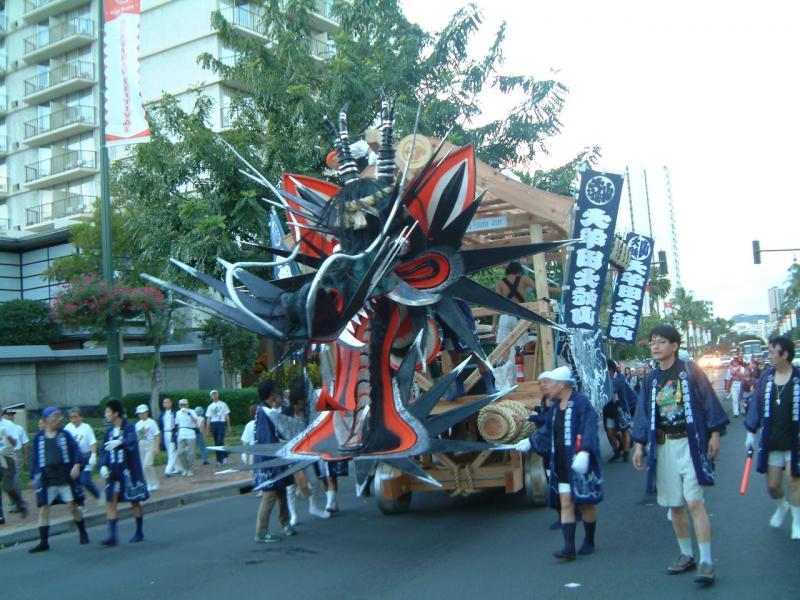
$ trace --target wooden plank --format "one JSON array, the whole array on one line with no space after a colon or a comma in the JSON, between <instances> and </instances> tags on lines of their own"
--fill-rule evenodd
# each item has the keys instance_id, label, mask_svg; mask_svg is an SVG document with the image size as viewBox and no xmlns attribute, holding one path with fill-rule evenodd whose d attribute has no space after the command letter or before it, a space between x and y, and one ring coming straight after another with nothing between
<instances>
[{"instance_id":1,"label":"wooden plank","mask_svg":"<svg viewBox=\"0 0 800 600\"><path fill-rule=\"evenodd\" d=\"M414 376L414 382L418 385L421 390L426 391L430 390L433 385L432 381L420 373L415 371Z\"/></svg>"},{"instance_id":2,"label":"wooden plank","mask_svg":"<svg viewBox=\"0 0 800 600\"><path fill-rule=\"evenodd\" d=\"M540 384L536 381L531 381L518 384L516 389L503 396L502 400L512 400L535 406L541 402L542 393ZM451 401L447 400L442 400L437 403L430 413L432 415L443 414L461 406L463 406L484 397L484 395L469 395L458 398Z\"/></svg>"},{"instance_id":3,"label":"wooden plank","mask_svg":"<svg viewBox=\"0 0 800 600\"><path fill-rule=\"evenodd\" d=\"M496 347L488 357L491 364L494 364L497 359L508 351L522 336L527 334L528 329L532 323L521 320L508 337L499 344ZM470 391L476 384L480 377L479 371L477 369L467 377L464 383L464 387L466 392Z\"/></svg>"},{"instance_id":4,"label":"wooden plank","mask_svg":"<svg viewBox=\"0 0 800 600\"><path fill-rule=\"evenodd\" d=\"M544 370L551 369L555 363L554 360L554 344L552 331L547 327L539 325L537 336L537 351L541 350L541 370L535 373L535 377ZM533 255L534 282L536 287L536 294L540 304L546 305L549 298L549 288L547 280L547 276L545 258L541 255ZM541 243L543 240L543 235L542 226L537 224L530 225L530 235L531 243Z\"/></svg>"}]
</instances>

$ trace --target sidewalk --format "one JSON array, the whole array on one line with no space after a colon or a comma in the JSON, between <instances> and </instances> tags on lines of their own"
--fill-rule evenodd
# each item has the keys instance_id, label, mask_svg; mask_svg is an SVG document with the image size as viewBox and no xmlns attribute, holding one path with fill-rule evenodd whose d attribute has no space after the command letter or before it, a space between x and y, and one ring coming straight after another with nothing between
<instances>
[{"instance_id":1,"label":"sidewalk","mask_svg":"<svg viewBox=\"0 0 800 600\"><path fill-rule=\"evenodd\" d=\"M221 475L214 475L216 471L229 468L217 466L212 458L210 465L196 463L193 477L174 476L167 479L163 474L163 467L157 468L160 481L160 490L151 493L150 499L143 504L145 515L205 500L242 493L242 489L250 485L251 472L240 472ZM4 497L4 505L6 524L0 526L0 548L38 539L38 513L33 489L29 488L23 494L28 507L29 515L23 520L20 514L7 512L12 506L8 498ZM88 527L106 522L102 479L95 473L94 481L101 493L101 497L99 502L87 492L86 497L84 518ZM50 508L50 536L74 530L74 523L65 506L61 504ZM118 513L119 519L129 519L132 515L131 506L127 503L120 503ZM232 456L232 466L238 464L238 457Z\"/></svg>"}]
</instances>

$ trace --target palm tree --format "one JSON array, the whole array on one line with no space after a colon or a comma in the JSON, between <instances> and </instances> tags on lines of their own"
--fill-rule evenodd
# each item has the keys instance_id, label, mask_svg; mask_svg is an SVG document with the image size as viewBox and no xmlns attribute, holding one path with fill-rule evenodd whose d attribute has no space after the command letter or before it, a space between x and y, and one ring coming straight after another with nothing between
<instances>
[{"instance_id":1,"label":"palm tree","mask_svg":"<svg viewBox=\"0 0 800 600\"><path fill-rule=\"evenodd\" d=\"M671 290L671 281L660 273L658 266L652 265L648 283L651 300L652 312L658 317L660 313L659 308L659 302L664 300L669 294Z\"/></svg>"}]
</instances>

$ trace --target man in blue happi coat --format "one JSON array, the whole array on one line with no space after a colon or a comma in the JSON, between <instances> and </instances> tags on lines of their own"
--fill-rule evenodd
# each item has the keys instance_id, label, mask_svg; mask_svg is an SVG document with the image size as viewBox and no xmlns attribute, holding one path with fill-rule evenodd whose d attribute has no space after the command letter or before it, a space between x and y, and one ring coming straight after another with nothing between
<instances>
[{"instance_id":1,"label":"man in blue happi coat","mask_svg":"<svg viewBox=\"0 0 800 600\"><path fill-rule=\"evenodd\" d=\"M757 470L761 473L766 473L768 492L776 502L777 508L770 521L770 525L775 528L781 528L788 513L792 513L791 539L800 541L800 370L791 364L795 354L793 341L780 335L769 340L768 353L771 366L761 376L747 411L745 424L747 429L746 450L754 450L756 433L760 427L762 432L758 446ZM786 501L783 486L783 472L787 472L791 500Z\"/></svg>"},{"instance_id":2,"label":"man in blue happi coat","mask_svg":"<svg viewBox=\"0 0 800 600\"><path fill-rule=\"evenodd\" d=\"M642 387L636 412L632 437L635 443L634 466L639 470L647 469L647 492L656 490L658 504L670 509L672 523L680 549L680 556L667 568L670 574L682 573L697 567L696 582L707 585L713 584L715 574L711 553L710 523L704 502L704 487L714 484L714 462L720 452L720 437L729 421L711 385L703 372L693 364L679 359L677 354L681 341L680 333L671 325L659 325L650 332L650 350L659 366L647 375ZM691 513L700 552L700 565L695 562L688 517L683 502ZM644 459L646 446L648 450L646 465Z\"/></svg>"},{"instance_id":3,"label":"man in blue happi coat","mask_svg":"<svg viewBox=\"0 0 800 600\"><path fill-rule=\"evenodd\" d=\"M79 482L80 473L83 468L82 457L78 444L71 435L61 427L62 411L56 407L46 407L42 413L44 428L37 433L33 441L30 468L30 475L35 487L37 505L39 509L39 544L28 550L31 554L49 550L49 509L52 504L66 503L79 531L80 544L89 544L83 516L78 507L84 501L83 492Z\"/></svg>"},{"instance_id":4,"label":"man in blue happi coat","mask_svg":"<svg viewBox=\"0 0 800 600\"><path fill-rule=\"evenodd\" d=\"M100 472L105 481L106 509L108 525L108 536L100 543L108 547L117 545L117 506L120 501L131 503L136 525L135 535L128 541L135 543L143 541L143 511L141 503L150 497L140 458L138 441L135 426L124 418L122 404L117 400L110 400L106 406L105 417L108 424L103 441L103 450L100 461Z\"/></svg>"},{"instance_id":5,"label":"man in blue happi coat","mask_svg":"<svg viewBox=\"0 0 800 600\"><path fill-rule=\"evenodd\" d=\"M569 368L565 366L541 374L538 378L542 385L543 392L553 400L542 426L530 438L517 443L516 449L524 453L533 448L538 454L550 456L550 505L555 506L560 502L560 516L564 547L553 555L560 560L574 560L576 556L575 541L576 519L576 505L581 511L584 523L585 539L577 554L591 554L595 548L595 534L597 517L596 505L603 500L604 484L601 469L601 459L597 431L597 415L588 398L575 389L575 382Z\"/></svg>"},{"instance_id":6,"label":"man in blue happi coat","mask_svg":"<svg viewBox=\"0 0 800 600\"><path fill-rule=\"evenodd\" d=\"M603 408L602 413L607 437L614 453L608 462L613 462L621 457L626 463L628 460L631 441L630 437L631 419L628 402L629 395L633 395L633 392L625 379L623 374L619 372L616 363L611 359L607 359L607 366L612 385L612 393L610 401Z\"/></svg>"}]
</instances>

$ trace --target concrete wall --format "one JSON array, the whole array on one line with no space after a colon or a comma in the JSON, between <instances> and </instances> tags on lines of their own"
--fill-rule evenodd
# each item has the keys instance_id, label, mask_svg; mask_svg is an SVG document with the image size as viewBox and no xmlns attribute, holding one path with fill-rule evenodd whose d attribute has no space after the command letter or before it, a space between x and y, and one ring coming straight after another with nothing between
<instances>
[{"instance_id":1,"label":"concrete wall","mask_svg":"<svg viewBox=\"0 0 800 600\"><path fill-rule=\"evenodd\" d=\"M0 364L0 404L25 403L26 408L36 410L50 405L65 406L95 406L107 393L107 376L105 359L93 360L67 360L56 362L23 363L19 364L8 363ZM199 384L197 356L164 356L164 389L197 389ZM123 393L150 392L150 373L142 367L142 362L122 361L123 375Z\"/></svg>"}]
</instances>

